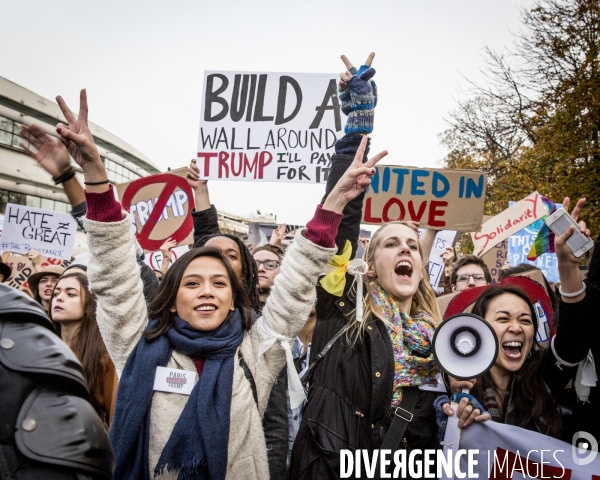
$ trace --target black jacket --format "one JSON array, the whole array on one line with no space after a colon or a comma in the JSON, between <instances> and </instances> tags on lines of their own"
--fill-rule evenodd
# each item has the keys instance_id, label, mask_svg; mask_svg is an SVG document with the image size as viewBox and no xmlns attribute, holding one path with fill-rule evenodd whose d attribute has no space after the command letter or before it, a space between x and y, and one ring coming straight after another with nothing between
<instances>
[{"instance_id":1,"label":"black jacket","mask_svg":"<svg viewBox=\"0 0 600 480\"><path fill-rule=\"evenodd\" d=\"M365 449L371 451L380 447L392 417L388 415L391 406L394 371L394 360L391 339L384 324L376 318L366 318L365 336L351 347L344 335L334 344L315 370L301 424L293 449L290 472L290 479L327 479L340 478L340 449ZM336 297L317 286L317 320L313 336L311 352L311 363L331 338L352 319L355 302L351 289L353 278L348 274L343 297ZM415 449L438 448L436 423L433 402L437 394L420 390L414 417L405 434L405 442L400 448ZM363 194L346 206L336 241L339 250L348 239L351 243L355 255L362 213ZM334 155L328 180L325 198L352 162L353 155Z\"/></svg>"},{"instance_id":2,"label":"black jacket","mask_svg":"<svg viewBox=\"0 0 600 480\"><path fill-rule=\"evenodd\" d=\"M89 395L83 368L73 353L56 334L52 324L39 304L21 292L0 283L0 478L57 480L78 479L111 479L114 468L114 458L108 436L102 422L89 402Z\"/></svg>"},{"instance_id":3,"label":"black jacket","mask_svg":"<svg viewBox=\"0 0 600 480\"><path fill-rule=\"evenodd\" d=\"M576 363L582 361L591 349L596 367L596 373L600 373L600 324L598 317L600 310L600 235L596 241L592 257L589 264L588 277L583 281L586 285L586 295L582 301L575 303L568 303L560 302L558 327L554 345L556 352L560 358L569 363ZM589 401L584 403L574 399L572 425L571 433L583 431L600 440L600 382L590 389ZM571 326L576 322L577 328ZM571 393L575 396L574 388Z\"/></svg>"}]
</instances>

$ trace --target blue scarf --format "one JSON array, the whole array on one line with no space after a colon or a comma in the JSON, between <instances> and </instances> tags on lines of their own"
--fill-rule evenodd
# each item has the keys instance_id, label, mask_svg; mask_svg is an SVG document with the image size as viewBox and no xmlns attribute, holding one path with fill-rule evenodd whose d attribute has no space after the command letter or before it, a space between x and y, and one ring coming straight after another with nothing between
<instances>
[{"instance_id":1,"label":"blue scarf","mask_svg":"<svg viewBox=\"0 0 600 480\"><path fill-rule=\"evenodd\" d=\"M208 332L196 331L190 324L176 316L173 327L164 335L150 342L142 337L128 359L120 380L115 413L110 433L116 461L115 480L149 480L149 432L150 410L156 366L167 366L173 350L189 356L202 356L205 360L203 370L176 424L155 468L154 475L159 475L165 467L170 471L180 469L178 479L219 480L226 477L230 423L230 413L235 352L243 339L242 319L237 309L216 330ZM153 320L148 328L157 325ZM157 417L161 412L153 412Z\"/></svg>"}]
</instances>

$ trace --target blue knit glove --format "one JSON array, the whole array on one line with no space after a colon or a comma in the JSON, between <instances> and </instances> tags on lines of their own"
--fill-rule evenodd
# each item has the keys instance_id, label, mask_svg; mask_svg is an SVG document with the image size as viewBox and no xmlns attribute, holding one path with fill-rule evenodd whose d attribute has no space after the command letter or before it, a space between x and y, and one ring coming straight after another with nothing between
<instances>
[{"instance_id":1,"label":"blue knit glove","mask_svg":"<svg viewBox=\"0 0 600 480\"><path fill-rule=\"evenodd\" d=\"M471 405L475 409L479 409L481 413L479 414L489 413L476 398L469 394L463 393L456 393L449 399L447 395L443 395L435 399L433 404L436 412L436 422L438 426L438 439L440 443L443 441L447 425L447 419L448 417L442 409L443 404L459 403L462 398L468 398L468 405Z\"/></svg>"},{"instance_id":2,"label":"blue knit glove","mask_svg":"<svg viewBox=\"0 0 600 480\"><path fill-rule=\"evenodd\" d=\"M377 103L377 88L375 83L372 79L376 72L375 69L366 65L362 65L357 71L353 66L349 71L352 75L351 79L339 88L339 96L342 112L349 117L344 130L346 134L353 133L361 133L368 134L373 131L374 109Z\"/></svg>"},{"instance_id":3,"label":"blue knit glove","mask_svg":"<svg viewBox=\"0 0 600 480\"><path fill-rule=\"evenodd\" d=\"M445 436L446 429L448 417L441 407L446 403L451 404L450 400L447 395L443 395L436 398L433 403L435 410L436 417L436 421L438 428L438 440L441 444Z\"/></svg>"}]
</instances>

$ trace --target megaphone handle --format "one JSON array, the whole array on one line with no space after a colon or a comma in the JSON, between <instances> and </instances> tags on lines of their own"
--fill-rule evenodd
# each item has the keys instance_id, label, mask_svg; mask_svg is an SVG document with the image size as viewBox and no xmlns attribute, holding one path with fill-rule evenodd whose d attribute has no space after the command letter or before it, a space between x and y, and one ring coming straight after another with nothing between
<instances>
[{"instance_id":1,"label":"megaphone handle","mask_svg":"<svg viewBox=\"0 0 600 480\"><path fill-rule=\"evenodd\" d=\"M462 388L462 393L465 394L469 394L469 390L470 392L469 388Z\"/></svg>"}]
</instances>

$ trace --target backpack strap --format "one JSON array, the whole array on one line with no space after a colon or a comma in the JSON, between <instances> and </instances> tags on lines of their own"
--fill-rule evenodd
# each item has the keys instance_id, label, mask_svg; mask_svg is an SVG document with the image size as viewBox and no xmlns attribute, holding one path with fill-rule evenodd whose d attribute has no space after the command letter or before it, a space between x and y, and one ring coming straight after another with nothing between
<instances>
[{"instance_id":1,"label":"backpack strap","mask_svg":"<svg viewBox=\"0 0 600 480\"><path fill-rule=\"evenodd\" d=\"M246 377L250 384L254 400L258 408L258 398L256 384L252 374L247 364L243 358L242 354L240 350L238 350L238 354L239 364L242 368Z\"/></svg>"},{"instance_id":2,"label":"backpack strap","mask_svg":"<svg viewBox=\"0 0 600 480\"><path fill-rule=\"evenodd\" d=\"M399 406L391 408L388 415L393 415L393 419L383 440L381 446L381 450L387 449L394 451L398 449L401 443L409 423L413 420L413 414L419 395L419 387L403 387L402 392L402 400Z\"/></svg>"},{"instance_id":3,"label":"backpack strap","mask_svg":"<svg viewBox=\"0 0 600 480\"><path fill-rule=\"evenodd\" d=\"M310 364L301 378L301 381L304 388L306 391L308 389L308 385L311 381L314 374L316 368L321 361L330 349L336 342L348 329L350 325L346 325L331 339L317 356L316 356L314 361Z\"/></svg>"}]
</instances>

